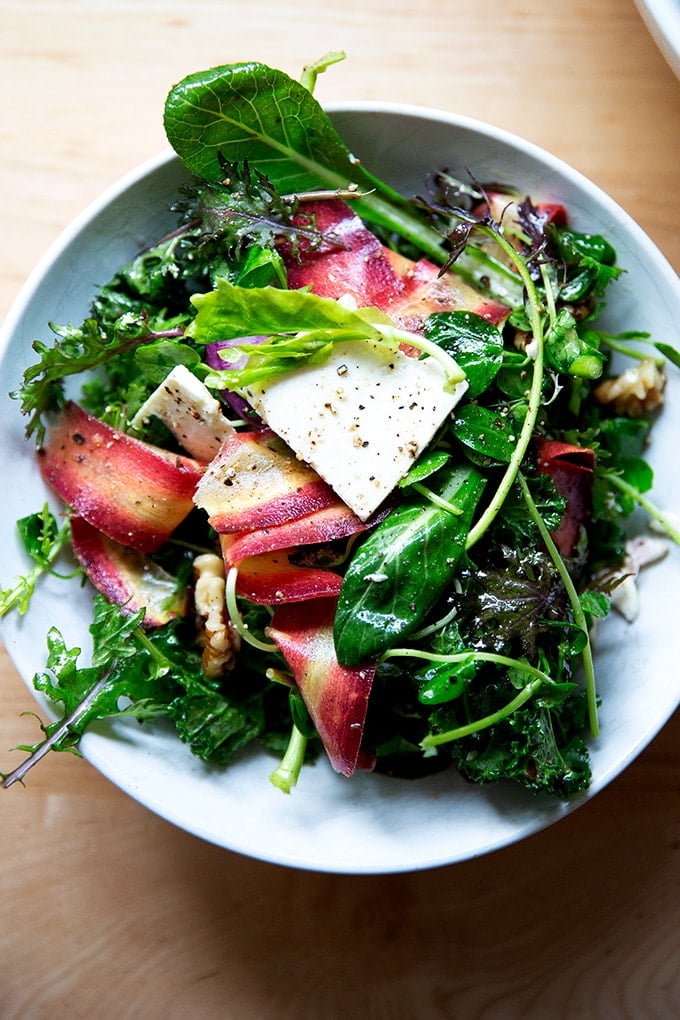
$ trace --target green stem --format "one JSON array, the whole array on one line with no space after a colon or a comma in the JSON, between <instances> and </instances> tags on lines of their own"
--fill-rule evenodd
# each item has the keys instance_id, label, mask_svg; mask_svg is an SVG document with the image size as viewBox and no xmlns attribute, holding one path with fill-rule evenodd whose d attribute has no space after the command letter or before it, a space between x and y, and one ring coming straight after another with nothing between
<instances>
[{"instance_id":1,"label":"green stem","mask_svg":"<svg viewBox=\"0 0 680 1020\"><path fill-rule=\"evenodd\" d=\"M532 437L541 403L544 369L544 343L543 326L538 296L532 279L524 260L517 257L517 253L510 243L500 234L494 233L496 241L509 257L514 258L526 290L532 334L536 345L532 379L529 395L527 412L515 447L505 472L493 497L482 515L468 535L466 547L468 550L482 537L497 515L514 483Z\"/></svg>"},{"instance_id":2,"label":"green stem","mask_svg":"<svg viewBox=\"0 0 680 1020\"><path fill-rule=\"evenodd\" d=\"M307 743L307 738L293 722L289 743L279 766L269 777L271 783L286 794L290 794L293 788L297 783L304 759Z\"/></svg>"},{"instance_id":3,"label":"green stem","mask_svg":"<svg viewBox=\"0 0 680 1020\"><path fill-rule=\"evenodd\" d=\"M598 737L599 731L594 666L591 645L586 618L573 582L566 565L534 503L524 477L519 473L518 480L527 509L538 530L552 560L559 574L568 596L576 625L582 630L586 637L586 644L582 652L590 729L593 737Z\"/></svg>"},{"instance_id":4,"label":"green stem","mask_svg":"<svg viewBox=\"0 0 680 1020\"><path fill-rule=\"evenodd\" d=\"M51 569L52 565L68 542L70 537L70 522L68 519L59 530L47 554L33 566L27 574L18 579L13 588L0 589L0 618L17 606L20 615L24 615L28 610L31 599L38 581L44 573L49 573L54 576L69 579L77 574L79 570L67 575L62 575Z\"/></svg>"},{"instance_id":5,"label":"green stem","mask_svg":"<svg viewBox=\"0 0 680 1020\"><path fill-rule=\"evenodd\" d=\"M454 504L446 500L421 483L413 483L411 487L422 495L429 501L440 508L454 515L458 516L462 514L462 509Z\"/></svg>"},{"instance_id":6,"label":"green stem","mask_svg":"<svg viewBox=\"0 0 680 1020\"><path fill-rule=\"evenodd\" d=\"M303 70L300 77L300 83L313 95L318 75L326 71L328 67L345 59L346 55L344 51L330 51L325 54L315 62L304 66Z\"/></svg>"},{"instance_id":7,"label":"green stem","mask_svg":"<svg viewBox=\"0 0 680 1020\"><path fill-rule=\"evenodd\" d=\"M622 340L618 337L604 332L598 331L598 335L601 341L612 350L632 359L644 361L654 356L649 352L631 348L628 342ZM654 358L657 365L662 366L665 359L661 356ZM641 340L647 339L642 335Z\"/></svg>"},{"instance_id":8,"label":"green stem","mask_svg":"<svg viewBox=\"0 0 680 1020\"><path fill-rule=\"evenodd\" d=\"M451 355L436 343L422 335L399 329L380 322L371 322L370 325L385 339L394 343L414 347L436 360L443 368L447 378L445 389L449 390L466 379L466 374Z\"/></svg>"},{"instance_id":9,"label":"green stem","mask_svg":"<svg viewBox=\"0 0 680 1020\"><path fill-rule=\"evenodd\" d=\"M278 652L278 647L273 643L265 642L253 635L243 619L238 606L236 595L236 583L238 575L237 567L231 567L226 576L225 594L227 609L230 620L241 637L245 642L261 651L268 652Z\"/></svg>"},{"instance_id":10,"label":"green stem","mask_svg":"<svg viewBox=\"0 0 680 1020\"><path fill-rule=\"evenodd\" d=\"M523 661L491 652L467 651L450 654L439 654L418 649L406 648L394 648L384 654L382 661L394 657L407 657L445 664L465 663L472 661L484 661L522 671L533 678L510 702L496 712L454 729L441 733L429 735L421 741L421 747L427 749L456 740L494 725L506 718L528 701L544 683L552 683L551 677L543 671Z\"/></svg>"},{"instance_id":11,"label":"green stem","mask_svg":"<svg viewBox=\"0 0 680 1020\"><path fill-rule=\"evenodd\" d=\"M23 763L2 779L0 786L7 789L17 781L22 782L28 771L35 765L53 748L63 739L67 736L72 729L86 713L110 679L111 669L107 669L85 697L68 717L63 720L56 730L37 747Z\"/></svg>"},{"instance_id":12,"label":"green stem","mask_svg":"<svg viewBox=\"0 0 680 1020\"><path fill-rule=\"evenodd\" d=\"M676 544L680 545L680 530L649 500L635 487L624 480L621 476L608 472L603 472L602 476L616 488L630 497L654 519Z\"/></svg>"},{"instance_id":13,"label":"green stem","mask_svg":"<svg viewBox=\"0 0 680 1020\"><path fill-rule=\"evenodd\" d=\"M535 678L527 684L509 703L494 713L470 723L442 733L430 734L422 740L420 746L424 749L431 748L463 738L499 723L520 708L531 699L541 686L543 681Z\"/></svg>"},{"instance_id":14,"label":"green stem","mask_svg":"<svg viewBox=\"0 0 680 1020\"><path fill-rule=\"evenodd\" d=\"M151 657L160 665L164 666L169 670L173 668L175 664L165 655L158 648L148 637L144 630L139 626L133 633L133 637L138 644L148 652Z\"/></svg>"}]
</instances>

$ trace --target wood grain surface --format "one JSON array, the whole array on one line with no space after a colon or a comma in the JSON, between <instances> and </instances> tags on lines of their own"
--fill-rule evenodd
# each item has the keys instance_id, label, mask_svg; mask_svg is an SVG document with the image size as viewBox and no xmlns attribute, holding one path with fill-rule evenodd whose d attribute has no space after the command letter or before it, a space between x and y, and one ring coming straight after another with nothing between
<instances>
[{"instance_id":1,"label":"wood grain surface","mask_svg":"<svg viewBox=\"0 0 680 1020\"><path fill-rule=\"evenodd\" d=\"M55 755L32 772L26 786L0 792L0 1018L211 1018L271 1020L484 1018L672 1018L680 1016L680 715L676 715L632 766L591 802L549 829L511 848L449 868L387 877L347 877L294 871L253 861L205 844L153 816L73 756ZM330 49L344 49L349 57L318 80L320 100L385 99L431 105L477 117L518 133L559 155L610 193L646 230L676 268L680 268L678 149L680 86L657 49L631 0L345 0L335 7L312 0L257 2L122 0L0 0L2 101L0 114L2 233L0 249L0 312L4 315L24 278L64 225L118 176L166 146L160 116L166 91L180 76L214 64L257 58L297 75L304 64ZM31 698L4 651L0 655L0 770L17 761L12 746L35 739Z\"/></svg>"}]
</instances>

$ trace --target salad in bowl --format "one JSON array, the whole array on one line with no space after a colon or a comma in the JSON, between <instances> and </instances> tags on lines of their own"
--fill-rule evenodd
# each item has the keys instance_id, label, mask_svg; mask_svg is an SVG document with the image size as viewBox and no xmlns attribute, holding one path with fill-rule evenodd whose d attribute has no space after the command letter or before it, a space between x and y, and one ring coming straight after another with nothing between
<instances>
[{"instance_id":1,"label":"salad in bowl","mask_svg":"<svg viewBox=\"0 0 680 1020\"><path fill-rule=\"evenodd\" d=\"M3 578L2 605L7 646L48 711L40 738L2 783L9 787L50 751L80 751L155 811L216 843L285 863L343 870L392 870L460 859L537 829L591 795L632 757L678 704L671 684L645 719L630 702L630 723L610 722L637 676L617 677L628 633L640 626L639 571L652 562L659 577L677 573L678 528L670 492L655 484L655 449L670 441L665 427L679 359L661 307L649 325L634 261L643 246L670 279L670 270L635 226L588 182L526 143L467 121L417 109L323 109L313 97L315 77L340 55L331 54L296 79L258 63L227 65L192 74L170 89L163 116L172 152L141 171L76 225L9 325L4 374L13 390L3 414L31 479L12 522L15 575ZM36 620L45 625L46 652L24 641ZM63 289L65 265L79 282ZM404 847L403 830L424 830Z\"/></svg>"}]
</instances>

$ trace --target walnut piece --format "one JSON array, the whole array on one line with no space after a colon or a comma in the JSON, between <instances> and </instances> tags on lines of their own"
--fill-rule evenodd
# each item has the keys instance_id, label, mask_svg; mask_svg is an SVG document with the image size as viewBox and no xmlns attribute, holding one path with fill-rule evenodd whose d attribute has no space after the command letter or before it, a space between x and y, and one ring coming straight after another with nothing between
<instances>
[{"instance_id":1,"label":"walnut piece","mask_svg":"<svg viewBox=\"0 0 680 1020\"><path fill-rule=\"evenodd\" d=\"M664 372L652 358L648 358L627 369L616 378L605 380L594 391L594 397L600 404L611 405L616 413L634 418L653 411L663 403L663 392L666 380Z\"/></svg>"},{"instance_id":2,"label":"walnut piece","mask_svg":"<svg viewBox=\"0 0 680 1020\"><path fill-rule=\"evenodd\" d=\"M240 645L240 637L228 616L225 598L226 583L223 558L210 552L197 556L194 560L194 601L198 632L198 640L202 647L201 666L207 678L216 679L225 672L234 668Z\"/></svg>"}]
</instances>

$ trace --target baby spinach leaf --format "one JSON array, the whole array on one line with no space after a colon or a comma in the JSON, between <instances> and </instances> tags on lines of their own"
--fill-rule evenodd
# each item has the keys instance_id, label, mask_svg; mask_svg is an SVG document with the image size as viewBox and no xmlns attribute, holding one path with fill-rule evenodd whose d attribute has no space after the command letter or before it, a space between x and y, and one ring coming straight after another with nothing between
<instances>
[{"instance_id":1,"label":"baby spinach leaf","mask_svg":"<svg viewBox=\"0 0 680 1020\"><path fill-rule=\"evenodd\" d=\"M506 463L510 461L516 446L516 430L514 420L508 415L502 415L497 411L471 402L457 409L455 418L451 425L451 430L458 440L477 455L489 460Z\"/></svg>"},{"instance_id":2,"label":"baby spinach leaf","mask_svg":"<svg viewBox=\"0 0 680 1020\"><path fill-rule=\"evenodd\" d=\"M431 503L409 503L396 508L371 534L355 555L344 577L335 618L334 639L339 662L347 666L377 658L399 639L416 629L451 581L464 547L474 511L483 491L485 479L475 468L466 466L453 469L438 495L460 508L462 512L455 515Z\"/></svg>"},{"instance_id":3,"label":"baby spinach leaf","mask_svg":"<svg viewBox=\"0 0 680 1020\"><path fill-rule=\"evenodd\" d=\"M425 323L425 335L447 351L466 373L469 397L476 397L486 390L494 379L503 362L503 339L499 329L477 314L465 311L439 312L430 316Z\"/></svg>"},{"instance_id":4,"label":"baby spinach leaf","mask_svg":"<svg viewBox=\"0 0 680 1020\"><path fill-rule=\"evenodd\" d=\"M444 450L434 450L422 455L408 473L398 484L400 488L405 488L420 483L432 475L446 464L450 459L451 454Z\"/></svg>"},{"instance_id":5,"label":"baby spinach leaf","mask_svg":"<svg viewBox=\"0 0 680 1020\"><path fill-rule=\"evenodd\" d=\"M419 701L427 705L435 705L447 703L461 696L465 690L469 679L474 675L476 667L474 652L471 651L468 659L458 663L439 663L425 667L415 674L415 678L421 685L418 694Z\"/></svg>"}]
</instances>

